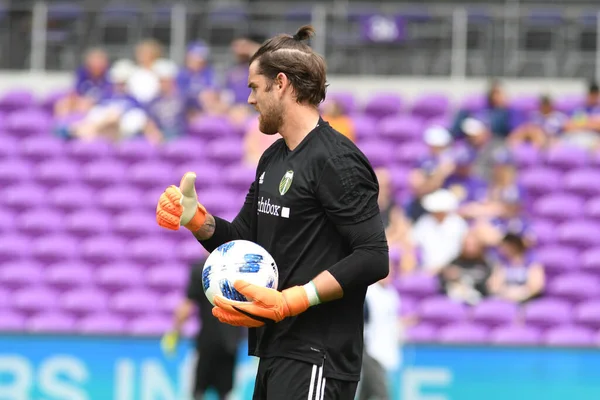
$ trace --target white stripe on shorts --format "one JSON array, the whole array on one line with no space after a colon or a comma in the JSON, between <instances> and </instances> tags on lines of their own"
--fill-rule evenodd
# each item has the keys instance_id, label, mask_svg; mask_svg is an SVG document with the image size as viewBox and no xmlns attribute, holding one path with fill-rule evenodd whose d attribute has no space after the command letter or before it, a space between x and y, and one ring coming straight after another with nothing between
<instances>
[{"instance_id":1,"label":"white stripe on shorts","mask_svg":"<svg viewBox=\"0 0 600 400\"><path fill-rule=\"evenodd\" d=\"M321 395L320 400L324 400L325 388L326 383L326 379L325 376L322 380L322 382Z\"/></svg>"},{"instance_id":2,"label":"white stripe on shorts","mask_svg":"<svg viewBox=\"0 0 600 400\"><path fill-rule=\"evenodd\" d=\"M322 389L321 386L322 380L323 366L320 366L318 372L318 377L316 385L317 385L316 390L315 400L319 400L322 398L320 394Z\"/></svg>"},{"instance_id":3,"label":"white stripe on shorts","mask_svg":"<svg viewBox=\"0 0 600 400\"><path fill-rule=\"evenodd\" d=\"M307 400L312 400L312 396L314 391L315 380L317 368L317 365L313 365L311 376L309 389L308 396Z\"/></svg>"}]
</instances>

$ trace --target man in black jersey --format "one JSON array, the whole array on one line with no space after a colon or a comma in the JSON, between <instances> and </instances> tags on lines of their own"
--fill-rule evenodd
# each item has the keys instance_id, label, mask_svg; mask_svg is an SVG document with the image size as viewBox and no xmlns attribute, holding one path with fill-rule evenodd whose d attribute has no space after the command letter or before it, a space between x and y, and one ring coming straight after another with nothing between
<instances>
[{"instance_id":1,"label":"man in black jersey","mask_svg":"<svg viewBox=\"0 0 600 400\"><path fill-rule=\"evenodd\" d=\"M310 26L300 28L294 36L281 34L265 42L250 60L248 84L251 90L248 101L259 113L260 130L267 135L281 134L282 138L265 151L258 164L255 181L251 186L242 209L231 223L210 214L198 201L194 186L196 175L189 172L183 177L179 187L171 186L161 196L157 209L157 220L160 226L175 230L184 225L209 252L228 241L239 239L251 240L261 245L274 257L279 269L278 290L258 287L239 280L233 284L250 302L234 302L218 295L213 314L228 324L249 327L249 354L260 358L253 399L281 400L310 399L350 400L354 398L360 374L363 348L363 308L367 287L385 277L389 273L388 248L377 202L379 188L376 176L368 160L353 143L320 118L318 106L326 96L326 68L324 60L304 43L314 32Z\"/></svg>"}]
</instances>

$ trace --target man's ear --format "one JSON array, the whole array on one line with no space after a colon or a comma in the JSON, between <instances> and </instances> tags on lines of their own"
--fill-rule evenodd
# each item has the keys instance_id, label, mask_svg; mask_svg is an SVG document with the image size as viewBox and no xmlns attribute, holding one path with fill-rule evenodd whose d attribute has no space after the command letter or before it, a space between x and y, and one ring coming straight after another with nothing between
<instances>
[{"instance_id":1,"label":"man's ear","mask_svg":"<svg viewBox=\"0 0 600 400\"><path fill-rule=\"evenodd\" d=\"M274 84L277 85L278 89L284 89L289 85L289 81L287 77L284 73L281 72L276 75Z\"/></svg>"}]
</instances>

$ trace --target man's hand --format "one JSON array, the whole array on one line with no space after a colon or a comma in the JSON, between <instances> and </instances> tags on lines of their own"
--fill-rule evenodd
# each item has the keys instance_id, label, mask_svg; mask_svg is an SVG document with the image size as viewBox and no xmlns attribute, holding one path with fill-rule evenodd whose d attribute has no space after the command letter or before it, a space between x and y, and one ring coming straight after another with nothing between
<instances>
[{"instance_id":1,"label":"man's hand","mask_svg":"<svg viewBox=\"0 0 600 400\"><path fill-rule=\"evenodd\" d=\"M172 185L167 188L160 197L158 203L156 211L156 218L159 225L164 228L172 230L177 230L182 226L194 232L200 229L203 225L206 219L207 214L206 210L198 201L194 184L195 184L196 175L192 172L188 172L183 176L179 187Z\"/></svg>"},{"instance_id":2,"label":"man's hand","mask_svg":"<svg viewBox=\"0 0 600 400\"><path fill-rule=\"evenodd\" d=\"M218 318L221 322L238 326L255 327L263 325L266 322L279 322L285 318L297 315L307 310L310 306L309 298L305 289L301 285L286 289L280 292L274 289L267 288L251 284L241 280L239 280L234 283L234 288L240 293L246 297L250 302L242 302L229 300L219 295L215 296L214 300L216 307L213 308L213 315Z\"/></svg>"}]
</instances>

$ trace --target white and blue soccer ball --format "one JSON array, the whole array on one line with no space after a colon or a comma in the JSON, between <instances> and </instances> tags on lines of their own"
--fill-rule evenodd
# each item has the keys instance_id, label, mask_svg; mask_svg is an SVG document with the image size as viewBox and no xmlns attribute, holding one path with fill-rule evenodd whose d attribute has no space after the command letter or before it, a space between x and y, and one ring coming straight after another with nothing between
<instances>
[{"instance_id":1,"label":"white and blue soccer ball","mask_svg":"<svg viewBox=\"0 0 600 400\"><path fill-rule=\"evenodd\" d=\"M243 295L236 291L233 284L236 280L241 279L258 286L277 289L278 285L278 268L272 256L261 246L253 242L245 240L234 240L221 245L210 254L203 267L202 280L204 293L210 302L214 305L214 296L218 294L228 299L241 302L249 301Z\"/></svg>"}]
</instances>

